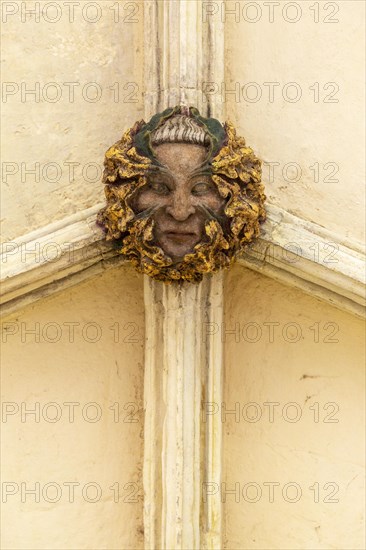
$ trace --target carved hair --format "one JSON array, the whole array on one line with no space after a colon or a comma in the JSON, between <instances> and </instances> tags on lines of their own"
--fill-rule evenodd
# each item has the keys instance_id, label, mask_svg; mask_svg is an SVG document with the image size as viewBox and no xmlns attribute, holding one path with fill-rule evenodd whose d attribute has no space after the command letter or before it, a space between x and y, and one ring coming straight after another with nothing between
<instances>
[{"instance_id":1,"label":"carved hair","mask_svg":"<svg viewBox=\"0 0 366 550\"><path fill-rule=\"evenodd\" d=\"M98 214L98 223L105 229L107 240L113 240L119 251L134 264L138 271L165 282L184 280L198 283L204 274L228 267L239 251L259 235L260 223L265 220L264 199L264 188L261 182L261 163L250 147L246 146L244 138L237 136L234 127L228 122L223 125L215 119L201 117L197 109L177 106L156 115L147 123L142 120L124 133L121 139L106 152L103 179L107 204ZM205 238L194 247L194 252L185 255L180 263L175 263L153 240L154 221L149 210L136 215L131 205L135 192L148 183L147 176L160 163L154 156L153 147L155 143L173 142L199 143L207 147L207 158L206 165L221 197L226 198L225 221L206 208ZM184 136L184 131L178 132L166 122L178 115L182 115L179 124L191 133ZM184 121L182 116L189 117L190 121Z\"/></svg>"}]
</instances>

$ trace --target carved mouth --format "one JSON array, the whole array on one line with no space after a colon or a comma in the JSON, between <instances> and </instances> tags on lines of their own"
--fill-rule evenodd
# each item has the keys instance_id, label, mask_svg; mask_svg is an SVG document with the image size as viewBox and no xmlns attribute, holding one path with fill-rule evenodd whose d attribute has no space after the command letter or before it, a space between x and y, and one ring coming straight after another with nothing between
<instances>
[{"instance_id":1,"label":"carved mouth","mask_svg":"<svg viewBox=\"0 0 366 550\"><path fill-rule=\"evenodd\" d=\"M194 232L182 231L176 230L178 231L168 231L164 233L167 235L171 235L188 236L194 236L197 234Z\"/></svg>"},{"instance_id":2,"label":"carved mouth","mask_svg":"<svg viewBox=\"0 0 366 550\"><path fill-rule=\"evenodd\" d=\"M180 231L176 230L178 231L168 231L164 233L166 237L176 240L182 240L191 239L197 237L197 233L191 232Z\"/></svg>"}]
</instances>

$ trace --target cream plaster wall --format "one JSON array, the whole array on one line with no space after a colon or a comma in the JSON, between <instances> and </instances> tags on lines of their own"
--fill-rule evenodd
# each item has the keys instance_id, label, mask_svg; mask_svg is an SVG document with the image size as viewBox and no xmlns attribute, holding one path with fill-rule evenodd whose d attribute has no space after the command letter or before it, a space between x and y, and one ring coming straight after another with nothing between
<instances>
[{"instance_id":1,"label":"cream plaster wall","mask_svg":"<svg viewBox=\"0 0 366 550\"><path fill-rule=\"evenodd\" d=\"M143 17L140 3L113 2L80 0L79 2L2 2L2 79L3 85L2 108L3 112L2 133L2 240L7 241L104 200L101 180L104 152L134 120L142 118L142 63ZM35 16L26 10L36 9ZM36 95L25 92L37 89Z\"/></svg>"},{"instance_id":2,"label":"cream plaster wall","mask_svg":"<svg viewBox=\"0 0 366 550\"><path fill-rule=\"evenodd\" d=\"M10 549L123 548L142 548L142 494L141 465L143 449L143 334L144 330L142 277L129 268L116 267L99 276L44 300L2 321L2 372L1 380L3 409L1 428L3 445L2 490L8 490L7 501L2 504L3 546ZM225 549L363 548L362 524L363 492L362 488L364 380L363 322L286 286L236 265L226 277L224 325L212 336L225 341L225 395L215 414L222 414L224 437L223 460L223 480L226 485L218 489L225 501L225 490L237 489L237 494L227 494L225 505ZM92 485L83 498L82 489L89 483L97 483L103 493L97 503L87 502L95 496ZM299 502L287 502L294 498L294 488L290 486L286 497L281 496L287 483L296 483L302 492ZM41 485L39 502L24 490L34 488L36 481ZM54 484L43 494L47 483L56 483L61 489L58 502L49 502L57 497ZM68 482L76 482L74 502L70 502ZM24 414L40 403L39 423L31 413ZM274 502L270 502L268 483L272 482L281 484L274 486ZM98 422L91 422L98 409L87 403L97 403L102 416ZM70 421L70 407L63 403L75 403L75 422ZM269 418L269 406L263 403L275 403L272 423ZM257 503L251 502L259 485L262 492ZM115 502L113 493L119 483L120 503ZM316 482L319 486L319 502L314 502ZM257 422L249 422L259 412L263 415ZM57 422L51 422L57 413L62 415ZM40 336L26 331L37 328ZM339 500L327 504L326 497ZM290 421L301 413L298 423ZM71 323L76 323L72 339Z\"/></svg>"},{"instance_id":3,"label":"cream plaster wall","mask_svg":"<svg viewBox=\"0 0 366 550\"><path fill-rule=\"evenodd\" d=\"M144 317L142 279L129 268L117 267L78 286L46 299L2 322L2 348L1 395L3 404L1 424L2 446L2 548L13 549L56 550L76 548L101 549L143 549L142 496L143 414L143 351ZM36 487L39 482L39 497L25 492ZM25 412L39 406L39 418ZM74 488L74 503L70 495L70 482L79 483ZM38 327L39 335L25 332Z\"/></svg>"},{"instance_id":4,"label":"cream plaster wall","mask_svg":"<svg viewBox=\"0 0 366 550\"><path fill-rule=\"evenodd\" d=\"M1 424L4 448L2 482L13 482L14 493L2 505L3 546L10 549L143 548L141 463L143 450L142 398L143 386L143 280L131 268L117 267L97 277L38 303L3 321L10 329L2 348L2 401L10 403ZM227 276L225 328L240 331L226 336L224 406L233 410L239 402L239 419L229 413L224 422L224 481L230 490L239 482L239 502L229 493L225 505L225 549L362 548L360 467L362 462L364 385L361 321L276 282L238 266ZM104 200L100 177L104 151L132 121L142 117L142 9L128 8L121 1L116 24L116 2L96 2L102 13L96 24L86 20L95 17L92 9L83 16L86 0L80 0L71 23L69 9L61 2L61 20L50 24L41 13L39 22L26 15L22 23L21 3L32 9L34 2L9 2L19 9L3 23L3 77L8 94L3 102L3 240L9 240ZM274 13L274 23L268 22L268 9L261 1L262 17L256 24L244 21L241 1L239 21L226 14L226 87L233 90L238 82L239 96L228 95L227 113L264 162L277 162L272 183L267 163L264 167L264 180L270 201L349 238L363 238L362 207L364 196L362 159L363 67L362 38L363 2L337 2L339 23L325 24L324 17L333 17L320 1L319 23L315 23L308 2L301 2L302 17L294 24L282 20L283 1ZM285 483L298 483L303 495L297 503L286 502L281 492ZM245 483L258 483L263 493L257 504L245 501L242 492ZM303 94L298 102L285 101L280 93L288 82L296 82ZM82 416L83 405L94 402L102 409L102 419L92 423ZM302 411L300 421L292 423L281 416L282 407L291 402ZM244 99L242 89L249 82L257 83L247 93L260 89L262 96L256 103ZM22 423L21 410L40 402L40 422L28 414ZM103 493L98 503L86 502L94 496L92 486L83 498L82 489L93 481ZM57 483L62 491L59 501L50 502L55 492L41 493L47 483ZM22 496L22 481L27 489L40 482L40 503L30 494ZM333 88L322 88L331 81L340 87L333 104L323 102ZM323 487L327 483L337 483L339 502L323 502L334 486ZM95 81L103 93L99 101L88 101L96 87L84 88ZM59 101L47 100L57 88L44 86L54 81L63 94ZM50 422L57 409L43 406L53 402L62 408L60 421ZM263 417L252 424L243 414L251 414L260 407ZM302 337L297 343L284 342L282 330L293 340L300 325ZM40 83L39 101L23 92ZM67 402L76 402L74 423L69 421ZM67 482L77 482L74 502L70 502ZM268 499L268 482L276 482L273 504ZM273 422L268 421L268 402L276 402ZM323 421L332 411L335 403L337 424ZM76 82L74 103L69 99L70 87L63 83ZM314 101L314 91L308 88L319 81L319 102ZM271 102L267 82L278 82ZM40 337L24 333L39 323ZM113 488L118 482L121 499L115 504ZM214 2L218 12L212 17L223 17L222 2ZM298 163L303 175L298 182L293 164ZM314 502L314 485L319 482L319 503ZM216 100L222 100L222 83L217 83ZM319 182L314 181L314 163L319 163ZM262 332L258 342L250 342L259 327ZM98 328L102 332L98 342L90 342ZM326 342L335 327L337 342ZM39 176L25 172L38 164ZM93 415L96 409L91 406L83 413ZM319 423L313 420L319 403ZM73 343L70 324L76 323ZM333 166L340 167L330 182ZM290 416L297 411L291 406L286 410ZM273 326L274 342L268 341ZM224 335L220 326L215 338ZM253 498L253 485L246 500ZM57 16L50 8L49 19Z\"/></svg>"},{"instance_id":5,"label":"cream plaster wall","mask_svg":"<svg viewBox=\"0 0 366 550\"><path fill-rule=\"evenodd\" d=\"M364 31L365 3L351 0L332 2L281 2L217 2L212 19L221 17L225 20L226 60L225 83L219 83L213 96L220 101L226 100L227 116L233 120L264 163L263 172L267 195L272 202L296 214L352 239L360 240L364 239L364 210L365 206L364 169L364 70L365 64ZM236 90L236 94L223 95L223 90Z\"/></svg>"},{"instance_id":6,"label":"cream plaster wall","mask_svg":"<svg viewBox=\"0 0 366 550\"><path fill-rule=\"evenodd\" d=\"M333 549L344 550L364 548L364 466L365 355L364 322L264 276L236 266L226 278L225 326L213 336L225 338L225 369L224 402L217 414L223 413L224 452L222 499L226 490L236 489L237 493L225 495L225 549ZM274 494L271 500L269 485L272 481ZM225 335L225 329L237 331ZM225 414L225 408L237 414ZM271 406L274 414L270 420Z\"/></svg>"}]
</instances>

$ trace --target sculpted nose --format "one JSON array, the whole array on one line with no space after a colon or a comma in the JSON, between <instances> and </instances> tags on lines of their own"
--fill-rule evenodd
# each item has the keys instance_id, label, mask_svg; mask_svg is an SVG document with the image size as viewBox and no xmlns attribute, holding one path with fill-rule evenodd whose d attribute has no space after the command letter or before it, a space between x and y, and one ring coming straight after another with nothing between
<instances>
[{"instance_id":1,"label":"sculpted nose","mask_svg":"<svg viewBox=\"0 0 366 550\"><path fill-rule=\"evenodd\" d=\"M195 213L195 209L188 194L177 192L179 193L173 193L171 204L167 205L166 212L173 217L176 221L184 221L189 218L190 215Z\"/></svg>"}]
</instances>

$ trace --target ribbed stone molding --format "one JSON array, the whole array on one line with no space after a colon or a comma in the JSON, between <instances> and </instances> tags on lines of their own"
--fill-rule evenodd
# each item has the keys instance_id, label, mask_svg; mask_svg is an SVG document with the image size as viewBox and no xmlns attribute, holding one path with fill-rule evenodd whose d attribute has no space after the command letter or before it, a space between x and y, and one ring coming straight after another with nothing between
<instances>
[{"instance_id":1,"label":"ribbed stone molding","mask_svg":"<svg viewBox=\"0 0 366 550\"><path fill-rule=\"evenodd\" d=\"M221 323L223 312L223 283L222 274L206 276L201 284L167 285L145 277L146 352L145 361L145 397L144 504L145 550L185 550L221 549L221 503L219 495L212 495L205 504L202 498L203 483L221 481L221 421L214 415L208 416L208 422L202 422L201 413L203 402L222 402L222 343L217 340L203 342L203 327L210 322ZM208 102L205 94L206 82L214 80L224 81L223 25L217 26L203 22L201 1L166 0L146 2L145 14L145 120L163 109L180 104L197 106L203 116L222 117L223 113Z\"/></svg>"},{"instance_id":2,"label":"ribbed stone molding","mask_svg":"<svg viewBox=\"0 0 366 550\"><path fill-rule=\"evenodd\" d=\"M365 272L366 258L363 244L329 231L314 223L302 219L278 207L266 202L267 217L261 235L253 245L240 255L237 261L241 265L257 271L320 299L354 315L365 317ZM1 278L1 309L4 315L17 311L27 305L54 293L61 291L124 261L110 244L106 242L104 233L95 223L97 213L105 204L101 203L92 207L3 244L0 256Z\"/></svg>"},{"instance_id":3,"label":"ribbed stone molding","mask_svg":"<svg viewBox=\"0 0 366 550\"><path fill-rule=\"evenodd\" d=\"M199 0L148 0L144 2L145 40L144 44L145 80L145 117L149 118L160 109L174 106L180 103L196 106L204 116L213 116L220 119L224 113L222 103L213 104L209 92L209 82L224 82L224 23L219 21L212 22L212 17L204 17L206 3Z\"/></svg>"},{"instance_id":4,"label":"ribbed stone molding","mask_svg":"<svg viewBox=\"0 0 366 550\"><path fill-rule=\"evenodd\" d=\"M202 499L202 489L204 481L219 483L221 476L221 423L216 423L215 416L208 416L206 423L201 415L204 401L221 402L222 372L222 348L217 339L205 338L208 323L222 323L222 274L214 277L207 276L201 284L167 285L145 277L146 346L145 351L145 400L144 479L145 501L145 549L181 549L221 548L221 501L210 497L205 505Z\"/></svg>"}]
</instances>

